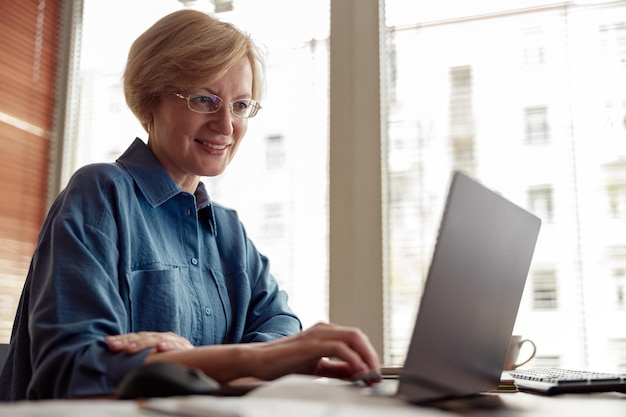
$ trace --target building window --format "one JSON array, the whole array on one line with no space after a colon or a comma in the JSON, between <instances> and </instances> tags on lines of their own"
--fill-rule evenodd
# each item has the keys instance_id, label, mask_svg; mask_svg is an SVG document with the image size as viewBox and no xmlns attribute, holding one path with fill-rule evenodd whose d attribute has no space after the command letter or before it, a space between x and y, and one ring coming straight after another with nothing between
<instances>
[{"instance_id":1,"label":"building window","mask_svg":"<svg viewBox=\"0 0 626 417\"><path fill-rule=\"evenodd\" d=\"M262 205L262 214L263 218L262 223L263 238L274 239L284 238L285 233L285 211L283 205L279 203L271 203Z\"/></svg>"},{"instance_id":2,"label":"building window","mask_svg":"<svg viewBox=\"0 0 626 417\"><path fill-rule=\"evenodd\" d=\"M622 218L626 218L626 184L614 184L616 183L607 185L607 189L609 204L609 212L612 218L618 219Z\"/></svg>"},{"instance_id":3,"label":"building window","mask_svg":"<svg viewBox=\"0 0 626 417\"><path fill-rule=\"evenodd\" d=\"M544 41L543 36L543 29L540 27L528 27L522 29L522 34L525 44L522 51L523 55L523 61L525 66L537 66L545 63L545 50L543 45Z\"/></svg>"},{"instance_id":4,"label":"building window","mask_svg":"<svg viewBox=\"0 0 626 417\"><path fill-rule=\"evenodd\" d=\"M450 68L450 83L451 87L450 98L450 119L451 135L453 138L471 136L473 132L472 107L472 69L468 66Z\"/></svg>"},{"instance_id":5,"label":"building window","mask_svg":"<svg viewBox=\"0 0 626 417\"><path fill-rule=\"evenodd\" d=\"M616 372L621 373L626 373L626 338L611 338L608 343L609 349L609 356L615 358L615 368Z\"/></svg>"},{"instance_id":6,"label":"building window","mask_svg":"<svg viewBox=\"0 0 626 417\"><path fill-rule=\"evenodd\" d=\"M266 153L265 157L266 161L266 166L268 170L277 169L284 167L285 161L284 137L280 135L273 135L266 138Z\"/></svg>"},{"instance_id":7,"label":"building window","mask_svg":"<svg viewBox=\"0 0 626 417\"><path fill-rule=\"evenodd\" d=\"M457 168L470 173L475 172L474 149L474 129L472 104L473 100L472 75L472 68L469 66L450 68L450 100L449 104L450 118L450 138L453 152L454 164Z\"/></svg>"},{"instance_id":8,"label":"building window","mask_svg":"<svg viewBox=\"0 0 626 417\"><path fill-rule=\"evenodd\" d=\"M525 126L526 142L531 144L540 143L547 143L549 139L549 134L548 115L547 108L542 106L538 106L536 107L529 107L525 109Z\"/></svg>"},{"instance_id":9,"label":"building window","mask_svg":"<svg viewBox=\"0 0 626 417\"><path fill-rule=\"evenodd\" d=\"M624 21L619 22L603 24L599 26L600 38L603 45L607 52L606 56L611 57L615 57L618 65L626 66L626 22Z\"/></svg>"},{"instance_id":10,"label":"building window","mask_svg":"<svg viewBox=\"0 0 626 417\"><path fill-rule=\"evenodd\" d=\"M553 218L553 194L551 186L543 186L541 187L532 188L528 190L528 206L529 210L545 222L551 222Z\"/></svg>"},{"instance_id":11,"label":"building window","mask_svg":"<svg viewBox=\"0 0 626 417\"><path fill-rule=\"evenodd\" d=\"M554 270L540 270L533 272L533 308L536 310L556 310L558 306L558 302L557 298L558 294L557 287L557 282Z\"/></svg>"}]
</instances>

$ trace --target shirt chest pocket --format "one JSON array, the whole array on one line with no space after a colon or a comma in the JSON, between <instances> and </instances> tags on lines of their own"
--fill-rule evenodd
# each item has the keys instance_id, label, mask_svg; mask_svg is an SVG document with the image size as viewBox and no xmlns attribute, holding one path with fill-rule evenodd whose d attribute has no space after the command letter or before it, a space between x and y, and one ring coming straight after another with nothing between
<instances>
[{"instance_id":1,"label":"shirt chest pocket","mask_svg":"<svg viewBox=\"0 0 626 417\"><path fill-rule=\"evenodd\" d=\"M134 271L128 274L130 309L132 332L145 331L156 331L161 332L170 331L185 337L190 338L193 333L198 321L199 304L196 293L188 280L188 271L183 267L163 270L150 270Z\"/></svg>"}]
</instances>

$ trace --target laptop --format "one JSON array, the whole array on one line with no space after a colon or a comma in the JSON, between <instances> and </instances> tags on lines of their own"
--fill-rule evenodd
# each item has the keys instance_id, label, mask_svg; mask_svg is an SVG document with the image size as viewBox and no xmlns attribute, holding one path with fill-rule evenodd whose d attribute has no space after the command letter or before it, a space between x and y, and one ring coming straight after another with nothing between
<instances>
[{"instance_id":1,"label":"laptop","mask_svg":"<svg viewBox=\"0 0 626 417\"><path fill-rule=\"evenodd\" d=\"M454 172L452 177L436 243L405 362L397 379L388 379L374 387L365 389L378 395L392 395L412 403L422 403L449 398L469 396L498 388L501 378L505 359L541 223L537 217L492 191L462 172ZM243 395L265 384L253 383L218 388L208 387L212 394L227 396ZM135 386L128 381L122 381L121 388ZM132 393L122 393L121 398L134 398Z\"/></svg>"},{"instance_id":2,"label":"laptop","mask_svg":"<svg viewBox=\"0 0 626 417\"><path fill-rule=\"evenodd\" d=\"M541 224L540 219L462 172L453 173L433 255L404 365L399 374L396 396L413 403L421 403L448 398L468 396L498 388L509 344Z\"/></svg>"}]
</instances>

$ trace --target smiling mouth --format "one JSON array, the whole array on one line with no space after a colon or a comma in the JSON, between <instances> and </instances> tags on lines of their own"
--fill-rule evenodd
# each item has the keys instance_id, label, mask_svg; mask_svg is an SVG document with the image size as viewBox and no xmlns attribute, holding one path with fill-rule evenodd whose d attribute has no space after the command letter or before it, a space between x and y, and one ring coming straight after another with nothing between
<instances>
[{"instance_id":1,"label":"smiling mouth","mask_svg":"<svg viewBox=\"0 0 626 417\"><path fill-rule=\"evenodd\" d=\"M206 142L199 139L193 139L198 143L210 149L217 150L222 150L226 149L228 145L223 145L211 143Z\"/></svg>"}]
</instances>

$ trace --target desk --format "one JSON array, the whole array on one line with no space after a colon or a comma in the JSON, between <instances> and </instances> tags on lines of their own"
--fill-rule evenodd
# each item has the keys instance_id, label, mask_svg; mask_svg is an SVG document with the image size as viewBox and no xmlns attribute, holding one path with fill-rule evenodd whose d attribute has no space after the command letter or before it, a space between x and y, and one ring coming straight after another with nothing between
<instances>
[{"instance_id":1,"label":"desk","mask_svg":"<svg viewBox=\"0 0 626 417\"><path fill-rule=\"evenodd\" d=\"M596 416L609 417L626 416L626 394L614 393L574 394L567 394L549 397L530 393L517 392L505 394L496 394L498 401L493 404L494 408L481 408L479 404L475 405L469 400L454 400L446 407L455 415L477 417L497 416L502 417L557 417L561 416L574 417L587 417Z\"/></svg>"},{"instance_id":2,"label":"desk","mask_svg":"<svg viewBox=\"0 0 626 417\"><path fill-rule=\"evenodd\" d=\"M365 396L355 387L332 384L320 384L310 379L286 377L269 386L261 388L243 397L184 397L150 400L145 403L155 405L162 409L169 408L175 414L182 415L184 410L176 407L184 407L186 412L205 417L239 416L244 417L281 417L285 416L310 417L373 417L388 416L398 417L419 415L437 417L453 416L544 417L566 416L571 417L583 416L626 417L626 394L612 393L586 394L570 394L553 397L547 397L525 393L486 394L475 399L460 399L439 403L440 408L409 405L392 398ZM139 407L139 402L115 400L58 400L50 401L0 403L0 417L163 417L161 413Z\"/></svg>"}]
</instances>

